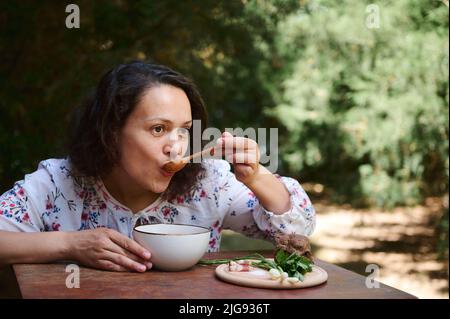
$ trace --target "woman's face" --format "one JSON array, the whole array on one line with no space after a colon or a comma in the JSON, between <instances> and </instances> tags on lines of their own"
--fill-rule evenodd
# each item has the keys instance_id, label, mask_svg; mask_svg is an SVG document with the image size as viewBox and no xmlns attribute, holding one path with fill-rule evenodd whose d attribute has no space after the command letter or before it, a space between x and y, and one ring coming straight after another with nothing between
<instances>
[{"instance_id":1,"label":"woman's face","mask_svg":"<svg viewBox=\"0 0 450 319\"><path fill-rule=\"evenodd\" d=\"M163 171L162 166L170 160L171 156L177 155L181 156L186 152L189 141L189 134L188 130L192 124L191 107L188 97L182 89L169 85L161 84L146 91L138 104L128 118L121 132L119 143L121 150L121 156L119 168L126 182L132 183L142 190L160 194L166 190L173 175Z\"/></svg>"}]
</instances>

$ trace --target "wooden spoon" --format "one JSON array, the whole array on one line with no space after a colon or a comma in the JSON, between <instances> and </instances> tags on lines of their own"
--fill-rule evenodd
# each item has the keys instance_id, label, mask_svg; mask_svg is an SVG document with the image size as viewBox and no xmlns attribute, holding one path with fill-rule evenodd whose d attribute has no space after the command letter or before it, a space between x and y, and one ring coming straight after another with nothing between
<instances>
[{"instance_id":1,"label":"wooden spoon","mask_svg":"<svg viewBox=\"0 0 450 319\"><path fill-rule=\"evenodd\" d=\"M185 165L191 160L199 156L200 156L204 155L208 153L212 156L214 155L214 147L210 147L200 152L195 153L189 156L175 160L170 161L163 165L163 169L167 172L172 173L174 173L184 168Z\"/></svg>"}]
</instances>

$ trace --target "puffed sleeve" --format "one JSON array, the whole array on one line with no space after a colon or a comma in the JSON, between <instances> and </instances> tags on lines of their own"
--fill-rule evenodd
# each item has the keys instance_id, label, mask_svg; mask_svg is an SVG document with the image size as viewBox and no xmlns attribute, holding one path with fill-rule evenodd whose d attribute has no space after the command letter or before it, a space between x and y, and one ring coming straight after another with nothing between
<instances>
[{"instance_id":1,"label":"puffed sleeve","mask_svg":"<svg viewBox=\"0 0 450 319\"><path fill-rule=\"evenodd\" d=\"M74 180L71 176L68 162L64 159L51 159L40 162L36 171L25 175L24 179L19 181L14 184L13 188L5 192L0 198L0 230L8 231L27 232L64 230L74 230L79 228L81 219L80 217L83 206L82 196L77 196L77 191L81 194L81 189L75 188Z\"/></svg>"},{"instance_id":2,"label":"puffed sleeve","mask_svg":"<svg viewBox=\"0 0 450 319\"><path fill-rule=\"evenodd\" d=\"M0 230L3 231L28 232L34 232L43 231L43 224L38 213L31 202L25 187L27 183L27 179L24 179L15 183L12 189L5 192L0 198Z\"/></svg>"},{"instance_id":3,"label":"puffed sleeve","mask_svg":"<svg viewBox=\"0 0 450 319\"><path fill-rule=\"evenodd\" d=\"M297 180L289 177L276 176L284 185L290 194L291 208L287 211L280 214L276 214L264 208L250 189L245 185L237 180L235 176L230 170L230 165L226 162L224 162L228 165L222 164L222 169L226 171L223 175L222 183L226 183L229 187L228 196L229 205L225 212L223 223L223 229L230 229L250 237L261 238L273 241L273 238L276 233L294 233L307 236L311 235L315 227L315 211L309 198L304 190Z\"/></svg>"}]
</instances>

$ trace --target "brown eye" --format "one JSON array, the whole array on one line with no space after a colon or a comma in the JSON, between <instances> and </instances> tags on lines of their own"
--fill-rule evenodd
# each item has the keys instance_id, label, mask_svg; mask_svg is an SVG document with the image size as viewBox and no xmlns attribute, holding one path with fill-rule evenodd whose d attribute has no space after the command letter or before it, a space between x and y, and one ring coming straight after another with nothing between
<instances>
[{"instance_id":1,"label":"brown eye","mask_svg":"<svg viewBox=\"0 0 450 319\"><path fill-rule=\"evenodd\" d=\"M158 136L162 136L164 133L164 126L160 125L156 125L158 126L153 126L151 130L153 135Z\"/></svg>"}]
</instances>

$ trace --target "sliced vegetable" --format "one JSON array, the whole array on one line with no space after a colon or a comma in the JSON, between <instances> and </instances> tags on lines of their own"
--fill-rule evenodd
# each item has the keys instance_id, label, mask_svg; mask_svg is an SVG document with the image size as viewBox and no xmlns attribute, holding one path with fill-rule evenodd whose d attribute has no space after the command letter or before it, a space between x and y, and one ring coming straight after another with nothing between
<instances>
[{"instance_id":1,"label":"sliced vegetable","mask_svg":"<svg viewBox=\"0 0 450 319\"><path fill-rule=\"evenodd\" d=\"M281 278L293 283L300 281L304 281L305 274L312 271L312 267L313 261L306 257L298 255L294 252L290 253L282 249L278 249L275 253L275 257L273 261L257 253L251 255L240 257L220 259L208 260L203 259L199 261L199 264L209 265L214 264L220 264L229 263L230 261L243 260L258 260L254 262L251 262L251 266L261 268L269 271L273 279Z\"/></svg>"}]
</instances>

